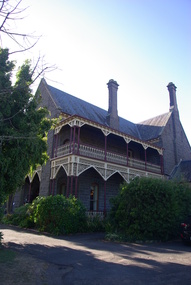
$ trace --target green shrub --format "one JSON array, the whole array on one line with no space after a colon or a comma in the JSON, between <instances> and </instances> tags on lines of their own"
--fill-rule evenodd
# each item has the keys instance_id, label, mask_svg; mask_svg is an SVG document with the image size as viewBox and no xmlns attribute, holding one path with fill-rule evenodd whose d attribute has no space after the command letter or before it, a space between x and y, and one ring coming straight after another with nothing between
<instances>
[{"instance_id":1,"label":"green shrub","mask_svg":"<svg viewBox=\"0 0 191 285\"><path fill-rule=\"evenodd\" d=\"M178 184L171 181L165 181L160 179L144 178L136 178L128 184L124 183L121 187L119 195L112 200L112 208L109 216L110 224L109 222L110 227L109 232L119 234L124 237L124 239L135 241L136 240L167 240L173 237L177 234L180 222L191 210L191 189L185 184Z\"/></svg>"},{"instance_id":2,"label":"green shrub","mask_svg":"<svg viewBox=\"0 0 191 285\"><path fill-rule=\"evenodd\" d=\"M37 201L34 212L34 221L37 227L41 231L46 231L56 235L73 233L82 232L86 229L87 225L86 224L86 218L85 209L81 202L74 197L67 198L62 195L58 195L54 196L42 197Z\"/></svg>"},{"instance_id":3,"label":"green shrub","mask_svg":"<svg viewBox=\"0 0 191 285\"><path fill-rule=\"evenodd\" d=\"M17 225L21 227L31 228L35 227L41 231L46 231L55 235L82 232L86 231L87 227L87 222L86 218L85 209L81 202L74 197L67 198L62 195L58 195L54 196L42 197L38 197L30 204L26 204L16 209L13 214L7 215L3 218L3 222L8 224Z\"/></svg>"},{"instance_id":4,"label":"green shrub","mask_svg":"<svg viewBox=\"0 0 191 285\"><path fill-rule=\"evenodd\" d=\"M97 215L93 217L87 217L87 231L90 232L101 232L105 231L105 228L106 220L101 217L98 215Z\"/></svg>"},{"instance_id":5,"label":"green shrub","mask_svg":"<svg viewBox=\"0 0 191 285\"><path fill-rule=\"evenodd\" d=\"M23 228L29 228L34 227L34 224L33 217L31 214L30 210L31 204L26 204L20 207L16 208L13 214L6 215L3 219L4 224L5 223L19 226Z\"/></svg>"},{"instance_id":6,"label":"green shrub","mask_svg":"<svg viewBox=\"0 0 191 285\"><path fill-rule=\"evenodd\" d=\"M16 211L12 214L4 216L3 221L4 223L16 225L21 227L32 228L34 227L41 231L45 231L57 235L84 232L97 232L104 231L105 227L105 221L98 216L92 218L86 217L86 209L79 200L72 196L68 198L62 195L55 195L57 196L39 197L33 200L32 204L26 204L14 210Z\"/></svg>"}]
</instances>

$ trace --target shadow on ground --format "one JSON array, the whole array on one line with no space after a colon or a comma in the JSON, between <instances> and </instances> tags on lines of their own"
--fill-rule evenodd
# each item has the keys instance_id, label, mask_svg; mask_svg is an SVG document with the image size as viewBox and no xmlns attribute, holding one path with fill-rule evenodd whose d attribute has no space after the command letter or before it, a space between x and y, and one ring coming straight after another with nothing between
<instances>
[{"instance_id":1,"label":"shadow on ground","mask_svg":"<svg viewBox=\"0 0 191 285\"><path fill-rule=\"evenodd\" d=\"M51 285L67 284L76 285L87 285L130 284L163 284L174 285L182 283L185 285L191 284L191 264L187 257L191 256L191 246L185 246L179 241L165 243L141 244L125 244L109 242L104 241L104 234L86 234L55 238L48 235L44 235L28 230L27 231L5 226L7 229L11 229L14 236L14 231L24 236L26 232L31 235L32 242L22 244L17 242L11 241L7 243L8 247L25 254L29 254L39 260L43 260L49 264L47 274ZM36 238L41 239L45 239L45 244L39 244Z\"/></svg>"}]
</instances>

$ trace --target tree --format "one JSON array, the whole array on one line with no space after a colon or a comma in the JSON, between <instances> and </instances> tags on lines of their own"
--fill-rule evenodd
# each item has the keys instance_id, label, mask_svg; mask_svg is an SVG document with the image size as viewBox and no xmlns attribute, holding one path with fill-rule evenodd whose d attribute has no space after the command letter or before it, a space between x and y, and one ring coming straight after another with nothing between
<instances>
[{"instance_id":1,"label":"tree","mask_svg":"<svg viewBox=\"0 0 191 285\"><path fill-rule=\"evenodd\" d=\"M13 44L14 42L19 49L12 52L10 53L21 52L25 51L29 49L30 49L35 46L38 41L40 37L35 35L36 34L32 33L17 31L17 27L13 28L15 25L15 23L24 18L24 13L27 8L21 8L22 0L0 0L0 39L2 42L2 36L10 38Z\"/></svg>"},{"instance_id":2,"label":"tree","mask_svg":"<svg viewBox=\"0 0 191 285\"><path fill-rule=\"evenodd\" d=\"M0 0L0 43L3 43L3 39L9 38L11 41L11 46L12 50L9 49L9 56L19 52L20 53L27 51L33 48L38 42L41 37L35 33L20 31L25 25L18 29L16 26L16 23L25 18L24 13L28 8L22 8L21 3L22 5L22 0ZM44 56L39 56L36 60L35 66L33 70L33 82L43 73L52 71L56 69L55 65L50 65L45 62Z\"/></svg>"},{"instance_id":3,"label":"tree","mask_svg":"<svg viewBox=\"0 0 191 285\"><path fill-rule=\"evenodd\" d=\"M23 184L24 179L31 169L35 169L38 164L42 164L46 161L48 157L46 152L47 148L47 133L53 122L47 118L48 113L46 109L42 108L38 109L39 95L33 95L30 87L33 80L34 70L31 69L30 62L26 61L17 72L16 81L13 86L11 79L11 74L14 68L14 62L9 60L9 54L8 49L0 49L0 202L4 201L5 197L15 192L18 187Z\"/></svg>"},{"instance_id":4,"label":"tree","mask_svg":"<svg viewBox=\"0 0 191 285\"><path fill-rule=\"evenodd\" d=\"M14 68L15 62L9 60L9 56L19 52L24 52L34 47L37 43L40 37L23 29L24 25L18 29L16 23L24 19L27 8L22 7L22 0L0 0L0 44L8 37L11 41L11 46L12 50L6 49L0 49L0 203L5 200L8 194L14 193L15 189L22 183L23 178L29 171L30 167L34 168L37 163L42 163L47 159L46 150L46 133L52 123L44 118L48 112L44 109L36 110L38 102L36 96L33 96L30 87L31 85L42 73L54 70L55 66L51 66L44 62L44 57L38 57L34 68L32 69L29 61L26 61L20 69L17 75L16 83L12 87L11 74Z\"/></svg>"}]
</instances>

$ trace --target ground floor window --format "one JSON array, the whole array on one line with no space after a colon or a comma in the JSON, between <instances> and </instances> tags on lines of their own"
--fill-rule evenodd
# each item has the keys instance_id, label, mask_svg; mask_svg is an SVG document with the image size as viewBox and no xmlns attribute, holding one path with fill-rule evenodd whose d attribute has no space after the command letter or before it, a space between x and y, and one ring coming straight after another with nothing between
<instances>
[{"instance_id":1,"label":"ground floor window","mask_svg":"<svg viewBox=\"0 0 191 285\"><path fill-rule=\"evenodd\" d=\"M97 211L98 209L98 186L97 184L93 184L91 185L90 196L90 211Z\"/></svg>"},{"instance_id":2,"label":"ground floor window","mask_svg":"<svg viewBox=\"0 0 191 285\"><path fill-rule=\"evenodd\" d=\"M59 186L59 194L65 196L66 196L66 185L67 184L63 183Z\"/></svg>"}]
</instances>

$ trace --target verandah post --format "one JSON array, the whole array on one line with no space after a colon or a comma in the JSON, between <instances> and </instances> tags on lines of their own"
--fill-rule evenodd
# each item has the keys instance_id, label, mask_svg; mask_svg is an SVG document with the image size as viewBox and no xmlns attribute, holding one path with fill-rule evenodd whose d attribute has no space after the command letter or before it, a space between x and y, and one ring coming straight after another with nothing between
<instances>
[{"instance_id":1,"label":"verandah post","mask_svg":"<svg viewBox=\"0 0 191 285\"><path fill-rule=\"evenodd\" d=\"M145 170L147 170L147 157L146 148L144 149L145 153Z\"/></svg>"},{"instance_id":2,"label":"verandah post","mask_svg":"<svg viewBox=\"0 0 191 285\"><path fill-rule=\"evenodd\" d=\"M71 186L70 193L72 196L73 190L73 178L74 178L72 174L71 179Z\"/></svg>"},{"instance_id":3,"label":"verandah post","mask_svg":"<svg viewBox=\"0 0 191 285\"><path fill-rule=\"evenodd\" d=\"M73 149L72 153L75 153L75 138L76 126L74 126L73 135Z\"/></svg>"},{"instance_id":4,"label":"verandah post","mask_svg":"<svg viewBox=\"0 0 191 285\"><path fill-rule=\"evenodd\" d=\"M79 152L80 140L80 127L78 127L78 138L77 149L77 153L79 156Z\"/></svg>"},{"instance_id":5,"label":"verandah post","mask_svg":"<svg viewBox=\"0 0 191 285\"><path fill-rule=\"evenodd\" d=\"M77 188L78 180L78 176L76 176L75 179L75 198L77 198Z\"/></svg>"},{"instance_id":6,"label":"verandah post","mask_svg":"<svg viewBox=\"0 0 191 285\"><path fill-rule=\"evenodd\" d=\"M66 197L70 196L69 195L69 181L70 183L69 179L70 181L70 176L67 176L67 190Z\"/></svg>"},{"instance_id":7,"label":"verandah post","mask_svg":"<svg viewBox=\"0 0 191 285\"><path fill-rule=\"evenodd\" d=\"M128 165L129 158L128 151L128 143L126 144L127 146L127 167Z\"/></svg>"},{"instance_id":8,"label":"verandah post","mask_svg":"<svg viewBox=\"0 0 191 285\"><path fill-rule=\"evenodd\" d=\"M104 160L107 161L107 136L105 134L105 155Z\"/></svg>"},{"instance_id":9,"label":"verandah post","mask_svg":"<svg viewBox=\"0 0 191 285\"><path fill-rule=\"evenodd\" d=\"M106 182L104 179L104 216L106 216Z\"/></svg>"},{"instance_id":10,"label":"verandah post","mask_svg":"<svg viewBox=\"0 0 191 285\"><path fill-rule=\"evenodd\" d=\"M71 127L70 130L70 147L69 151L71 152L72 148L72 137L73 131L73 127Z\"/></svg>"}]
</instances>

